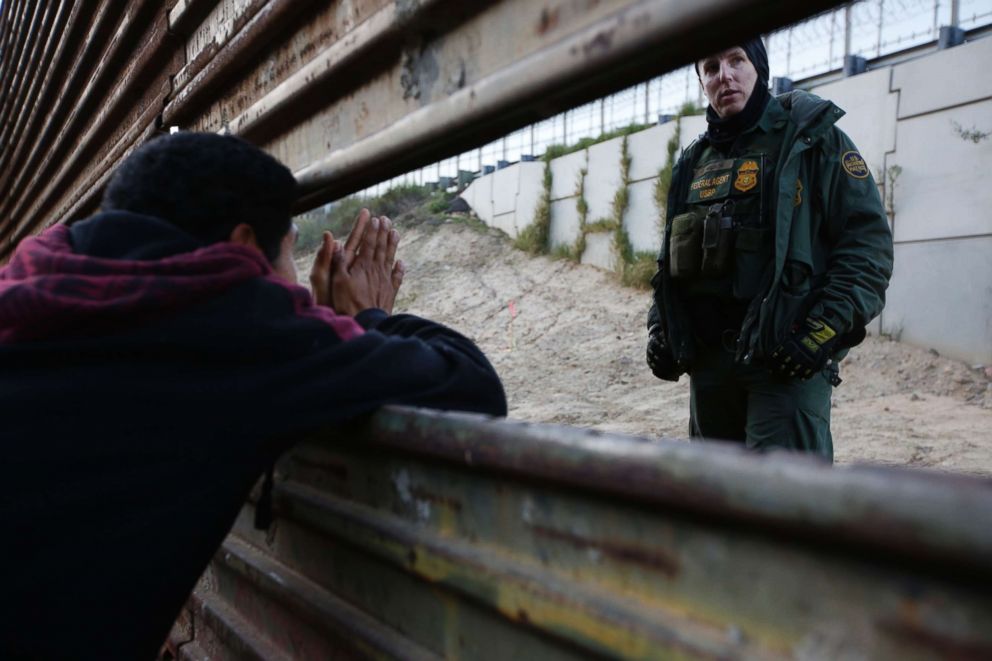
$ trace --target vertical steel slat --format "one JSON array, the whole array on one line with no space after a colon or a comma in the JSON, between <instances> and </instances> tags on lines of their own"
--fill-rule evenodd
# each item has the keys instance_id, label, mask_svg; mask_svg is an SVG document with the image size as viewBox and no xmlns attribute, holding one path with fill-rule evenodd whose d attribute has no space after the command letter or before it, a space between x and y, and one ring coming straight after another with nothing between
<instances>
[{"instance_id":1,"label":"vertical steel slat","mask_svg":"<svg viewBox=\"0 0 992 661\"><path fill-rule=\"evenodd\" d=\"M51 15L52 7L51 3L37 3L25 38L24 47L19 55L10 81L4 85L5 94L14 102L0 112L0 126L6 129L10 125L12 116L24 102L23 94L26 90L28 78L33 74L29 66L35 54L42 45L47 18Z\"/></svg>"},{"instance_id":2,"label":"vertical steel slat","mask_svg":"<svg viewBox=\"0 0 992 661\"><path fill-rule=\"evenodd\" d=\"M56 51L51 60L51 65L43 71L43 87L39 102L30 109L30 118L22 133L12 136L11 141L17 145L9 144L5 147L9 150L6 169L0 169L0 190L3 190L9 180L21 165L22 157L26 149L31 148L37 151L40 140L38 124L43 118L50 119L56 105L54 96L61 91L60 85L66 70L70 65L71 44L76 42L75 37L86 28L85 18L81 18L80 14L85 6L94 7L89 3L72 2L72 9L65 26L57 41Z\"/></svg>"},{"instance_id":3,"label":"vertical steel slat","mask_svg":"<svg viewBox=\"0 0 992 661\"><path fill-rule=\"evenodd\" d=\"M46 12L46 18L51 14L51 21L46 21L41 31L44 35L44 39L38 39L32 58L27 67L30 83L26 85L23 97L17 104L16 113L11 113L11 121L7 123L0 134L0 145L5 145L8 157L12 151L13 136L24 135L21 131L25 120L37 106L39 88L49 68L53 45L56 37L61 34L67 14L66 8L67 2L60 1L54 14L51 13L51 5Z\"/></svg>"},{"instance_id":4,"label":"vertical steel slat","mask_svg":"<svg viewBox=\"0 0 992 661\"><path fill-rule=\"evenodd\" d=\"M2 77L11 56L10 43L13 27L12 25L14 9L16 0L11 0L0 7L0 80ZM4 95L0 97L0 110L4 109L9 102L8 96ZM0 173L2 170L4 155L4 147L0 144Z\"/></svg>"},{"instance_id":5,"label":"vertical steel slat","mask_svg":"<svg viewBox=\"0 0 992 661\"><path fill-rule=\"evenodd\" d=\"M24 30L24 34L19 36L22 40L22 45L16 61L11 68L10 73L0 87L12 101L0 115L0 126L6 126L10 116L22 100L20 96L24 86L25 80L29 73L26 65L33 53L39 46L38 34L39 30L39 23L44 15L48 14L51 8L49 3L34 3L34 11L31 16L30 23ZM41 8L45 9L44 14Z\"/></svg>"},{"instance_id":6,"label":"vertical steel slat","mask_svg":"<svg viewBox=\"0 0 992 661\"><path fill-rule=\"evenodd\" d=\"M4 58L0 62L0 81L4 80L8 74L18 53L17 39L21 37L20 30L28 4L27 0L11 0L10 6L5 8L4 13L7 19L5 26Z\"/></svg>"},{"instance_id":7,"label":"vertical steel slat","mask_svg":"<svg viewBox=\"0 0 992 661\"><path fill-rule=\"evenodd\" d=\"M39 175L38 159L45 157L49 160L62 157L71 146L54 140L64 122L71 121L79 92L88 79L93 61L105 44L108 31L112 28L115 14L110 3L101 3L97 12L84 26L88 30L70 62L72 67L58 91L57 101L49 111L39 137L35 140L24 164L15 174L15 178L8 188L12 195L0 201L0 218L5 218L8 225L5 230L7 240L14 234L12 225L17 225L18 217L11 211L14 203L32 195L36 190L26 182L36 180ZM79 3L92 6L91 3Z\"/></svg>"},{"instance_id":8,"label":"vertical steel slat","mask_svg":"<svg viewBox=\"0 0 992 661\"><path fill-rule=\"evenodd\" d=\"M102 182L109 173L110 166L118 160L122 146L107 139L107 132L118 126L120 118L127 116L128 104L142 98L142 90L159 87L160 92L154 94L150 104L133 125L118 131L123 136L134 135L135 131L145 131L155 123L169 91L168 79L161 75L162 61L175 62L173 55L179 53L181 41L168 33L166 14L160 13L141 40L142 46L129 56L129 63L108 95L102 101L99 112L90 118L89 125L84 134L76 140L76 149L63 165L63 172L73 172L73 166L84 158L87 165L82 176L77 178L74 192L64 195L58 217L66 217L66 210L78 208L80 200L96 192L94 182ZM126 142L129 147L140 143L132 139ZM99 148L103 150L94 156L88 156Z\"/></svg>"},{"instance_id":9,"label":"vertical steel slat","mask_svg":"<svg viewBox=\"0 0 992 661\"><path fill-rule=\"evenodd\" d=\"M27 227L33 227L41 224L43 214L56 204L55 196L67 194L66 186L70 175L79 174L69 167L77 164L81 156L91 156L83 149L88 146L76 143L80 133L90 124L88 115L108 91L109 86L119 72L116 68L127 61L132 41L146 28L136 20L158 5L151 0L129 0L126 10L118 15L118 27L111 39L105 44L99 61L90 73L89 80L79 96L72 115L56 135L56 144L71 146L69 153L47 154L34 175L44 183L42 189L33 191L32 196L23 196L10 212L11 216L18 219L16 232L21 233Z\"/></svg>"},{"instance_id":10,"label":"vertical steel slat","mask_svg":"<svg viewBox=\"0 0 992 661\"><path fill-rule=\"evenodd\" d=\"M9 83L16 69L16 63L21 55L27 35L23 25L30 3L25 2L16 6L17 13L11 22L9 38L3 59L0 63L0 89L5 90L9 89ZM4 93L4 109L8 108L14 102L8 95Z\"/></svg>"}]
</instances>

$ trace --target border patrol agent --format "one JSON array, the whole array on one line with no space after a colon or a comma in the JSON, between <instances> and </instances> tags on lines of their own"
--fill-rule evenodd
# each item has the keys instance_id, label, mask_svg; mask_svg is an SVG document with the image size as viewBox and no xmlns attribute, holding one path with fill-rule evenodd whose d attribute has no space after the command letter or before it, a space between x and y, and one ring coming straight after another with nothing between
<instances>
[{"instance_id":1,"label":"border patrol agent","mask_svg":"<svg viewBox=\"0 0 992 661\"><path fill-rule=\"evenodd\" d=\"M698 61L695 67L708 102L708 131L684 151L674 170L668 200L664 238L649 316L648 364L657 378L676 381L683 372L690 375L690 436L741 442L753 449L784 448L814 453L832 460L833 450L829 424L832 388L840 383L837 364L851 347L863 341L866 325L881 311L893 261L892 240L887 218L869 168L850 139L834 125L844 112L828 101L798 90L775 98L768 93L768 56L759 38Z\"/></svg>"}]
</instances>

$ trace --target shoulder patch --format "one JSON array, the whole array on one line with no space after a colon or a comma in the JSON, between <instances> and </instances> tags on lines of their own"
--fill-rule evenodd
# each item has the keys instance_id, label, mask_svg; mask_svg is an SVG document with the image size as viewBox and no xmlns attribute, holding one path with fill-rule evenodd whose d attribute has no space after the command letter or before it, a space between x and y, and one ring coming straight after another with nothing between
<instances>
[{"instance_id":1,"label":"shoulder patch","mask_svg":"<svg viewBox=\"0 0 992 661\"><path fill-rule=\"evenodd\" d=\"M854 151L848 151L842 155L841 160L842 165L847 174L856 179L866 179L869 175L869 170L864 160L858 152Z\"/></svg>"}]
</instances>

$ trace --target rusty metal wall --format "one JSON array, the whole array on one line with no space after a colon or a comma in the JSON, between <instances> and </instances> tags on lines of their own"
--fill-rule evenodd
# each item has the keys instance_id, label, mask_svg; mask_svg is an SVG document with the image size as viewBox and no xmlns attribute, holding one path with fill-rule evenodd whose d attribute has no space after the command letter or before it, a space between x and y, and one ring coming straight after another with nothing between
<instances>
[{"instance_id":1,"label":"rusty metal wall","mask_svg":"<svg viewBox=\"0 0 992 661\"><path fill-rule=\"evenodd\" d=\"M171 125L187 130L229 130L256 142L288 164L303 184L301 211L457 152L596 96L667 71L709 50L839 4L838 0L549 0L186 0L164 4L150 0L108 0L93 2L7 0L0 9L0 258L5 259L21 239L53 223L70 221L92 213L112 169L134 147Z\"/></svg>"},{"instance_id":2,"label":"rusty metal wall","mask_svg":"<svg viewBox=\"0 0 992 661\"><path fill-rule=\"evenodd\" d=\"M814 459L788 455L760 457L730 446L646 440L562 427L488 420L481 417L393 409L378 413L368 425L329 433L305 443L278 465L274 524L266 534L253 529L250 502L202 580L169 643L177 658L346 658L559 659L596 657L647 658L992 659L992 480L883 468L833 468Z\"/></svg>"}]
</instances>

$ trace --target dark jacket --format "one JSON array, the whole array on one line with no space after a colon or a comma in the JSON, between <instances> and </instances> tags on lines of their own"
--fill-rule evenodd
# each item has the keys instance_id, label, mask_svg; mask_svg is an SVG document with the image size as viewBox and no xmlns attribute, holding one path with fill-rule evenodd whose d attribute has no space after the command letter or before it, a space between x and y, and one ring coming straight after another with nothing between
<instances>
[{"instance_id":1,"label":"dark jacket","mask_svg":"<svg viewBox=\"0 0 992 661\"><path fill-rule=\"evenodd\" d=\"M808 315L824 319L842 335L841 351L862 341L866 325L881 311L893 263L892 237L874 179L849 138L834 125L844 112L832 103L799 90L770 100L765 112L774 112L777 103L786 113L774 187L774 254L762 275L761 294L750 302L739 336L737 360L745 364L761 360L789 335L795 322ZM692 329L680 293L667 270L668 241L672 218L682 211L693 166L704 145L705 136L686 148L674 169L667 207L665 240L659 257L659 270L653 281L655 288L648 326L659 323L666 333L675 361L682 372L691 370L694 350ZM797 198L797 180L803 185Z\"/></svg>"},{"instance_id":2,"label":"dark jacket","mask_svg":"<svg viewBox=\"0 0 992 661\"><path fill-rule=\"evenodd\" d=\"M152 659L186 598L222 540L260 473L303 434L393 403L505 415L506 399L495 371L473 342L449 329L418 317L365 310L355 321L313 304L307 292L274 276L267 262L254 251L227 243L200 248L190 236L156 219L112 212L69 227L59 226L23 243L9 265L0 271L0 411L4 476L0 501L2 527L0 657Z\"/></svg>"}]
</instances>

